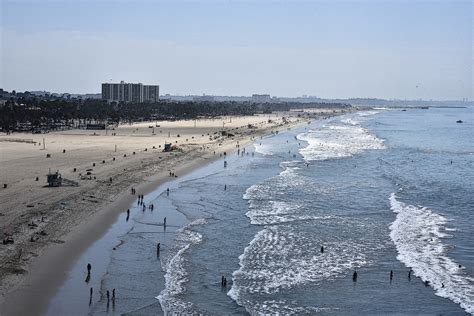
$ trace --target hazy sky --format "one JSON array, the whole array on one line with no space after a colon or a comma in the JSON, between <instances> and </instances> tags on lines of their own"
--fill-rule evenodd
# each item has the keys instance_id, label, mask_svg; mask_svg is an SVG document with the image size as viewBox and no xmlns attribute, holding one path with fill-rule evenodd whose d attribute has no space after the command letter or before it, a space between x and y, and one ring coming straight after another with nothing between
<instances>
[{"instance_id":1,"label":"hazy sky","mask_svg":"<svg viewBox=\"0 0 474 316\"><path fill-rule=\"evenodd\" d=\"M473 1L326 1L244 1L71 1L9 1L1 0L0 87L9 90L46 90L54 92L87 93L100 93L100 82L121 81L160 84L160 94L192 94L249 95L255 93L267 93L278 96L316 95L322 97L362 97L448 99L473 98Z\"/></svg>"}]
</instances>

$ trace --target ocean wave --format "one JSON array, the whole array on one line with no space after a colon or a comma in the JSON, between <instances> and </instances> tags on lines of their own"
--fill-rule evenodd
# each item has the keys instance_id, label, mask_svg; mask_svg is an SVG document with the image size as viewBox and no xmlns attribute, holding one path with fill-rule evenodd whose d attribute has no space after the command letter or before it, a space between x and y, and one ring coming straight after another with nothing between
<instances>
[{"instance_id":1,"label":"ocean wave","mask_svg":"<svg viewBox=\"0 0 474 316\"><path fill-rule=\"evenodd\" d=\"M275 154L270 150L271 146L269 145L259 143L255 142L254 144L255 152L256 152L265 156L271 156Z\"/></svg>"},{"instance_id":2,"label":"ocean wave","mask_svg":"<svg viewBox=\"0 0 474 316\"><path fill-rule=\"evenodd\" d=\"M332 309L328 308L324 308L309 306L300 306L294 302L286 300L266 300L257 303L249 309L249 313L252 314L278 315L298 315L305 314L307 315L317 313L326 312Z\"/></svg>"},{"instance_id":3,"label":"ocean wave","mask_svg":"<svg viewBox=\"0 0 474 316\"><path fill-rule=\"evenodd\" d=\"M258 232L254 238L245 249L243 254L239 258L240 269L233 273L233 285L228 295L238 303L246 308L248 312L265 313L270 312L266 309L257 310L259 305L253 304L255 295L271 295L301 284L314 283L339 277L345 275L350 271L366 264L368 260L363 250L363 246L356 242L349 240L325 242L325 247L332 250L321 255L320 250L321 241L315 240L313 236L308 236L290 226L278 225L276 226L268 226Z\"/></svg>"},{"instance_id":4,"label":"ocean wave","mask_svg":"<svg viewBox=\"0 0 474 316\"><path fill-rule=\"evenodd\" d=\"M364 117L367 116L372 116L381 112L382 111L374 110L369 110L367 111L363 111L357 112L357 115L360 116Z\"/></svg>"},{"instance_id":5,"label":"ocean wave","mask_svg":"<svg viewBox=\"0 0 474 316\"><path fill-rule=\"evenodd\" d=\"M356 120L355 120L352 118L345 118L347 119L342 119L341 122L347 124L353 125L357 125L361 122Z\"/></svg>"},{"instance_id":6,"label":"ocean wave","mask_svg":"<svg viewBox=\"0 0 474 316\"><path fill-rule=\"evenodd\" d=\"M243 196L244 199L249 201L249 209L246 215L250 220L251 224L260 225L267 225L298 221L319 220L323 220L331 218L331 216L319 216L308 214L306 210L303 208L303 204L296 201L285 201L289 191L295 191L308 194L326 193L332 190L332 188L315 183L311 179L296 173L299 167L287 167L277 176L261 184L255 184L248 188Z\"/></svg>"},{"instance_id":7,"label":"ocean wave","mask_svg":"<svg viewBox=\"0 0 474 316\"><path fill-rule=\"evenodd\" d=\"M301 194L313 194L327 190L310 179L298 173L299 168L292 161L280 164L284 169L280 174L261 183L253 185L247 189L243 197L249 204L248 216L252 224L265 225L263 229L257 233L239 258L240 268L233 273L233 283L228 295L252 314L268 314L279 313L290 314L313 313L319 311L318 307L307 307L285 301L268 301L268 296L290 289L296 286L320 282L343 276L354 269L368 264L366 246L354 240L337 237L333 240L328 240L327 236L322 240L313 234L299 228L294 221L315 222L328 221L346 226L358 227L356 223L346 223L347 218L330 215L309 214L303 201L287 201L288 192L295 191ZM320 250L322 244L329 250L322 254Z\"/></svg>"},{"instance_id":8,"label":"ocean wave","mask_svg":"<svg viewBox=\"0 0 474 316\"><path fill-rule=\"evenodd\" d=\"M297 221L322 220L329 219L333 216L317 216L305 214L301 212L302 204L292 203L282 201L268 201L268 207L262 207L262 205L253 205L251 202L250 209L245 215L250 218L251 224L262 225L278 224Z\"/></svg>"},{"instance_id":9,"label":"ocean wave","mask_svg":"<svg viewBox=\"0 0 474 316\"><path fill-rule=\"evenodd\" d=\"M334 122L316 129L298 135L297 138L308 143L307 147L300 149L300 152L306 161L323 160L337 158L349 157L367 150L385 149L384 141L378 138L354 121L348 121L346 119L339 122Z\"/></svg>"},{"instance_id":10,"label":"ocean wave","mask_svg":"<svg viewBox=\"0 0 474 316\"><path fill-rule=\"evenodd\" d=\"M176 232L174 249L172 249L162 265L165 271L165 287L157 297L156 297L160 302L162 309L165 314L188 314L193 312L193 304L182 300L178 296L184 292L185 288L184 284L188 281L187 274L185 267L185 261L184 254L191 246L199 244L202 240L202 235L196 232L191 230L191 227L197 225L202 225L206 223L206 219L199 219L192 222L186 226L180 229Z\"/></svg>"},{"instance_id":11,"label":"ocean wave","mask_svg":"<svg viewBox=\"0 0 474 316\"><path fill-rule=\"evenodd\" d=\"M428 281L437 296L447 298L458 304L470 314L474 314L474 278L466 273L462 267L447 255L450 246L443 244L443 239L451 236L447 233L454 230L445 226L449 220L445 217L440 215L425 207L406 204L397 200L396 193L392 193L389 199L392 211L397 213L396 219L390 227L390 237L395 244L398 252L397 259L412 269L414 274L423 281Z\"/></svg>"}]
</instances>

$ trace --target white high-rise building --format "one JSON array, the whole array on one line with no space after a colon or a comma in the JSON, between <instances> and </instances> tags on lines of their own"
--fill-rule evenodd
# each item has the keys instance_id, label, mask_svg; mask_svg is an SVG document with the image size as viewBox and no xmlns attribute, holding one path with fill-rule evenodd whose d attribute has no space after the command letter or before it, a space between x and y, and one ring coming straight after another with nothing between
<instances>
[{"instance_id":1,"label":"white high-rise building","mask_svg":"<svg viewBox=\"0 0 474 316\"><path fill-rule=\"evenodd\" d=\"M144 85L141 83L125 83L123 80L119 83L102 83L102 100L109 102L119 102L134 103L155 102L159 101L159 85Z\"/></svg>"}]
</instances>

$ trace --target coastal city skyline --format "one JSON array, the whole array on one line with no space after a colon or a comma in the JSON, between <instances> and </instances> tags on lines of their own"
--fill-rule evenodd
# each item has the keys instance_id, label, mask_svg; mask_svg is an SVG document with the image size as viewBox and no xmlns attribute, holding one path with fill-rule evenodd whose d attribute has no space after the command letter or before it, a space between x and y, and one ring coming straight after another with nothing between
<instances>
[{"instance_id":1,"label":"coastal city skyline","mask_svg":"<svg viewBox=\"0 0 474 316\"><path fill-rule=\"evenodd\" d=\"M6 90L44 90L61 93L100 93L96 82L118 82L124 78L131 82L158 82L166 95L251 95L255 93L289 97L315 95L324 98L362 98L449 100L473 99L472 80L472 1L443 2L365 1L327 3L322 1L291 3L265 1L261 3L215 1L195 3L190 2L142 1L138 7L131 2L85 1L2 1L2 72L0 86ZM26 18L30 23L19 23Z\"/></svg>"}]
</instances>

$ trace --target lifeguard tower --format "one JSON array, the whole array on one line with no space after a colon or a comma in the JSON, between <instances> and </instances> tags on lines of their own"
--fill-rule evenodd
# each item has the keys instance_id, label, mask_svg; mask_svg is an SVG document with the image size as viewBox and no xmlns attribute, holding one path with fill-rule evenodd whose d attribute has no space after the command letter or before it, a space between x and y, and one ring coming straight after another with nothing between
<instances>
[{"instance_id":1,"label":"lifeguard tower","mask_svg":"<svg viewBox=\"0 0 474 316\"><path fill-rule=\"evenodd\" d=\"M69 180L65 178L63 178L61 174L57 170L55 173L51 173L51 171L47 174L47 178L48 186L50 187L69 186L79 186L79 183L75 181Z\"/></svg>"},{"instance_id":2,"label":"lifeguard tower","mask_svg":"<svg viewBox=\"0 0 474 316\"><path fill-rule=\"evenodd\" d=\"M62 182L62 178L61 174L57 171L55 173L51 173L47 174L47 178L48 186L53 187L57 187L61 186Z\"/></svg>"}]
</instances>

